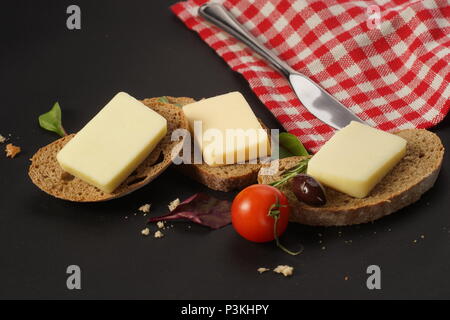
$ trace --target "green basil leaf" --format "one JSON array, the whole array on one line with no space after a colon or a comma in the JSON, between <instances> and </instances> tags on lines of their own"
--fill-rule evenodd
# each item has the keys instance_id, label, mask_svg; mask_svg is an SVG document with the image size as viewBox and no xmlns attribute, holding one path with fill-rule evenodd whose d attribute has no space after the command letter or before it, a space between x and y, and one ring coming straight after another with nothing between
<instances>
[{"instance_id":1,"label":"green basil leaf","mask_svg":"<svg viewBox=\"0 0 450 320\"><path fill-rule=\"evenodd\" d=\"M39 123L42 128L49 131L54 132L63 137L67 135L62 125L62 118L60 105L57 101L53 106L51 110L48 112L39 116Z\"/></svg>"},{"instance_id":2,"label":"green basil leaf","mask_svg":"<svg viewBox=\"0 0 450 320\"><path fill-rule=\"evenodd\" d=\"M279 159L287 158L293 156L293 154L286 149L280 145L279 148Z\"/></svg>"},{"instance_id":3,"label":"green basil leaf","mask_svg":"<svg viewBox=\"0 0 450 320\"><path fill-rule=\"evenodd\" d=\"M309 156L309 154L306 149L300 141L295 135L288 133L284 132L279 134L279 141L280 159L292 156Z\"/></svg>"}]
</instances>

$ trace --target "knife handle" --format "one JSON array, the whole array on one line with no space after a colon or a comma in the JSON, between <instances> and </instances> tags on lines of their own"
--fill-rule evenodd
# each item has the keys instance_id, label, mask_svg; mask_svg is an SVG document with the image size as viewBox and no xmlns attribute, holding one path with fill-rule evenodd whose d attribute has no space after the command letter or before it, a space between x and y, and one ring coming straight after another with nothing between
<instances>
[{"instance_id":1,"label":"knife handle","mask_svg":"<svg viewBox=\"0 0 450 320\"><path fill-rule=\"evenodd\" d=\"M261 56L286 77L293 73L298 73L279 58L261 43L246 29L238 22L234 16L221 5L217 3L210 3L202 5L199 9L199 15L244 43Z\"/></svg>"}]
</instances>

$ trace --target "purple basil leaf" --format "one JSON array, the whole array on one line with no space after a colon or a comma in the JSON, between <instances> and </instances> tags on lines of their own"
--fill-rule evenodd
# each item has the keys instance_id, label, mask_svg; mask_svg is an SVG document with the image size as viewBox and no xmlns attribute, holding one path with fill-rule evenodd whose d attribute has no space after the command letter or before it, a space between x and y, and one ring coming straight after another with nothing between
<instances>
[{"instance_id":1,"label":"purple basil leaf","mask_svg":"<svg viewBox=\"0 0 450 320\"><path fill-rule=\"evenodd\" d=\"M198 193L179 204L172 212L167 215L160 217L152 218L147 222L150 223L160 221L165 221L182 219L186 219L201 225L209 227L213 229L218 229L231 223L231 203L228 201L215 198L203 193Z\"/></svg>"}]
</instances>

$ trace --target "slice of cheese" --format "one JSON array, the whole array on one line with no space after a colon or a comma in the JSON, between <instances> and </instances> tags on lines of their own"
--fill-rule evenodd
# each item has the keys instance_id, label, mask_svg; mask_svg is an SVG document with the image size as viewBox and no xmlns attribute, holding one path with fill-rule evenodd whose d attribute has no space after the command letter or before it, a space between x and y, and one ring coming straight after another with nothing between
<instances>
[{"instance_id":1,"label":"slice of cheese","mask_svg":"<svg viewBox=\"0 0 450 320\"><path fill-rule=\"evenodd\" d=\"M269 156L270 154L270 145L267 132L264 130L245 99L238 91L203 100L184 106L183 110L190 123L190 127L196 141L202 152L204 161L211 166L217 166L227 164L241 163L252 160Z\"/></svg>"},{"instance_id":2,"label":"slice of cheese","mask_svg":"<svg viewBox=\"0 0 450 320\"><path fill-rule=\"evenodd\" d=\"M62 169L107 193L113 192L149 155L167 132L167 123L166 119L126 93L120 92L82 129L75 136L57 155L57 159Z\"/></svg>"},{"instance_id":3,"label":"slice of cheese","mask_svg":"<svg viewBox=\"0 0 450 320\"><path fill-rule=\"evenodd\" d=\"M315 178L325 185L354 197L359 198L363 198L367 196L375 186L404 156L406 152L406 140L398 136L355 122L351 122L348 126L339 131L313 156L308 165L307 173Z\"/></svg>"}]
</instances>

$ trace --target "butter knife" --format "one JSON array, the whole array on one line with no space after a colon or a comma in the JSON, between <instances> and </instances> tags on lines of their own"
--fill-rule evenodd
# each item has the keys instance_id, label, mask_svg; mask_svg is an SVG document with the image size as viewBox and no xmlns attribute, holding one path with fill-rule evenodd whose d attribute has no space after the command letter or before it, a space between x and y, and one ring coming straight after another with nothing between
<instances>
[{"instance_id":1,"label":"butter knife","mask_svg":"<svg viewBox=\"0 0 450 320\"><path fill-rule=\"evenodd\" d=\"M320 86L304 75L298 72L293 69L262 44L247 30L238 22L234 16L221 5L217 3L209 3L199 7L199 15L244 43L266 60L277 70L287 78L298 98L308 111L320 120L330 126L336 129L340 129L346 126L352 121L356 121L361 123L365 123Z\"/></svg>"}]
</instances>

